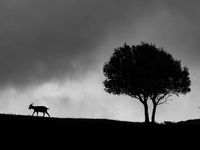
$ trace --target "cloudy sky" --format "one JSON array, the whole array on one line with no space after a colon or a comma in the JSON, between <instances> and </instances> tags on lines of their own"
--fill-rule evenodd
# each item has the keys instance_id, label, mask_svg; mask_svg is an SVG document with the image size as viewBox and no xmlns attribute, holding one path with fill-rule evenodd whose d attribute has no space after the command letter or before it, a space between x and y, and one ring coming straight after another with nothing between
<instances>
[{"instance_id":1,"label":"cloudy sky","mask_svg":"<svg viewBox=\"0 0 200 150\"><path fill-rule=\"evenodd\" d=\"M135 121L144 121L143 107L138 101L127 96L117 96L106 93L103 86L102 81L105 79L102 72L102 68L105 62L108 61L113 52L113 49L123 45L124 41L130 44L138 44L142 41L155 43L158 47L162 47L176 58L182 60L182 65L186 65L189 69L192 82L191 92L185 96L175 97L167 104L162 105L158 108L157 115L157 121L170 120L176 121L196 118L200 118L200 101L199 97L200 83L200 49L200 12L199 8L200 2L196 0L92 0L12 0L1 0L0 5L0 113L10 113L30 115L32 111L28 110L28 105L32 102L38 105L47 105L50 109L49 113L55 117L77 117L104 118Z\"/></svg>"}]
</instances>

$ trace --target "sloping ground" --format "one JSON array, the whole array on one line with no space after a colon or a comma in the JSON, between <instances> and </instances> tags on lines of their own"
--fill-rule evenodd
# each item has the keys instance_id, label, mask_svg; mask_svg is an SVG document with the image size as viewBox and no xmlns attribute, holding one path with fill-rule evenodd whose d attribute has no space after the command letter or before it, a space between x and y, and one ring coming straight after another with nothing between
<instances>
[{"instance_id":1,"label":"sloping ground","mask_svg":"<svg viewBox=\"0 0 200 150\"><path fill-rule=\"evenodd\" d=\"M92 143L98 144L100 146L107 144L112 145L132 145L146 146L147 142L151 142L150 146L156 146L155 142L156 143L163 143L164 145L169 142L170 144L178 142L176 141L181 141L180 145L189 140L194 139L200 135L200 120L189 120L187 121L174 123L170 122L166 122L166 124L149 124L133 122L127 122L110 120L102 119L81 119L59 118L36 117L28 116L16 115L12 115L0 114L0 137L3 137L5 139L12 139L21 141L36 142L37 144L43 141L48 141L49 144L56 143L71 145L77 147L83 144L87 144L85 145L88 146Z\"/></svg>"},{"instance_id":2,"label":"sloping ground","mask_svg":"<svg viewBox=\"0 0 200 150\"><path fill-rule=\"evenodd\" d=\"M77 118L64 118L44 117L38 116L40 117L34 116L17 115L9 114L0 114L0 126L8 126L12 125L13 127L17 126L20 127L35 126L35 128L39 127L38 125L49 127L52 126L56 127L57 126L60 128L65 127L80 128L101 129L109 129L113 130L117 129L130 130L136 130L135 132L137 132L137 130L142 130L149 132L154 132L158 130L162 132L163 132L167 131L171 129L175 129L177 131L181 130L188 127L188 131L192 131L197 128L200 128L200 119L183 121L179 122L167 122L158 124L158 123L154 124L150 123L149 124L138 122L119 121L115 120L103 119L97 119Z\"/></svg>"}]
</instances>

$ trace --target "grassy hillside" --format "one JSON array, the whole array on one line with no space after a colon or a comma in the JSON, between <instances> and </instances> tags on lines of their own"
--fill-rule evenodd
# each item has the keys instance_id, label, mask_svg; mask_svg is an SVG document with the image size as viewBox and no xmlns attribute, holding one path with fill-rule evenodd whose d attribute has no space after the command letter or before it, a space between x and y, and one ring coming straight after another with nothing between
<instances>
[{"instance_id":1,"label":"grassy hillside","mask_svg":"<svg viewBox=\"0 0 200 150\"><path fill-rule=\"evenodd\" d=\"M31 116L20 115L4 114L0 114L0 126L8 126L12 125L14 127L26 128L28 126L37 128L41 128L39 127L42 126L45 128L43 129L50 127L58 127L58 129L65 128L73 128L80 129L78 128L93 130L103 129L116 130L122 130L126 131L127 130L131 132L134 131L134 132L138 132L138 130L144 130L144 132L153 132L153 133L158 131L160 132L164 132L170 130L174 130L177 132L181 132L181 130L186 130L183 132L191 132L198 128L199 130L200 128L200 119L183 121L179 122L168 122L157 124L147 124L139 122L130 122L113 120L105 119L100 119L68 118L55 118ZM198 129L197 131L194 132L198 132Z\"/></svg>"},{"instance_id":2,"label":"grassy hillside","mask_svg":"<svg viewBox=\"0 0 200 150\"><path fill-rule=\"evenodd\" d=\"M76 143L84 143L90 142L97 143L101 142L105 144L106 143L112 143L113 140L115 144L125 143L130 144L134 143L137 144L142 141L145 142L154 141L158 142L169 141L173 142L179 140L184 140L193 138L199 136L200 130L200 120L190 120L182 122L175 122L177 123L168 122L165 124L149 124L133 122L127 122L111 120L101 119L81 119L59 118L48 118L17 115L12 115L0 114L0 121L1 137L8 136L16 139L20 139L22 137L23 140L43 141L44 140L61 142Z\"/></svg>"}]
</instances>

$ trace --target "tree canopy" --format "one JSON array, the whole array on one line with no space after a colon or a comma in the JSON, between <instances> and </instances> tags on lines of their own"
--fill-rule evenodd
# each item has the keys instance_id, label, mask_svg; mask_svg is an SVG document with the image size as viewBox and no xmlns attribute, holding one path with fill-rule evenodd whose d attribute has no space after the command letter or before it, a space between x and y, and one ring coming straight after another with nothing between
<instances>
[{"instance_id":1,"label":"tree canopy","mask_svg":"<svg viewBox=\"0 0 200 150\"><path fill-rule=\"evenodd\" d=\"M122 47L116 48L112 56L109 61L104 64L103 71L106 78L104 82L106 92L114 94L123 94L128 95L139 100L145 105L147 105L147 100L151 100L156 108L157 105L165 103L168 99L167 98L173 95L185 94L190 92L191 81L190 81L188 68L186 66L182 67L181 65L181 61L173 58L172 55L163 50L163 48L158 48L153 44L146 43L142 42L142 43L138 45L134 45L130 46L126 44ZM155 113L151 121L155 122ZM146 119L144 119L148 122L147 114L145 115ZM148 108L145 108L147 112L149 107L145 106Z\"/></svg>"}]
</instances>

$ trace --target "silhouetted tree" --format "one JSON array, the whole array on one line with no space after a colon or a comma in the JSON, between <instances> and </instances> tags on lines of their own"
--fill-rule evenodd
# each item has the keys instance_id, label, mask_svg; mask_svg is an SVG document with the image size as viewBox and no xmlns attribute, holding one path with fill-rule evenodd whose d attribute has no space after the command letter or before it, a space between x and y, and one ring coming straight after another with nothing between
<instances>
[{"instance_id":1,"label":"silhouetted tree","mask_svg":"<svg viewBox=\"0 0 200 150\"><path fill-rule=\"evenodd\" d=\"M170 96L174 95L185 94L190 91L190 87L191 83L189 76L188 68L186 66L184 67L181 66L181 61L174 59L171 54L164 51L163 48L157 48L155 45L143 42L138 45L129 46L125 43L123 47L120 47L114 50L113 56L110 59L110 61L105 63L103 70L106 80L102 83L104 83L106 92L119 95L122 94L128 95L134 98L139 100L144 106L145 118L145 122L149 122L148 105L148 100L152 101L153 105L152 116L151 121L155 123L155 118L156 110L157 106L163 104L167 101Z\"/></svg>"}]
</instances>

